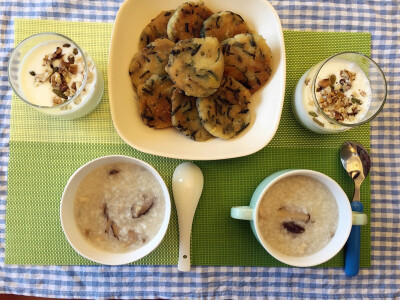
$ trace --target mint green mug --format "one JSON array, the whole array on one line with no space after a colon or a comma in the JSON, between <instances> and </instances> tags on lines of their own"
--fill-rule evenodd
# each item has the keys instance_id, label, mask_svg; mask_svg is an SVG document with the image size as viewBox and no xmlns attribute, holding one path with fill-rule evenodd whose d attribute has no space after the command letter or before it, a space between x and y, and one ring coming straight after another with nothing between
<instances>
[{"instance_id":1,"label":"mint green mug","mask_svg":"<svg viewBox=\"0 0 400 300\"><path fill-rule=\"evenodd\" d=\"M275 173L269 176L262 181L253 193L249 206L240 206L231 208L231 217L237 219L250 221L251 228L256 238L268 253L278 260L289 265L301 267L305 267L317 265L327 261L338 253L342 248L348 239L352 225L365 225L367 222L367 216L362 213L352 212L349 200L346 194L340 186L332 179L326 175L316 171L299 169L301 170L283 170ZM258 217L259 209L261 201L269 188L275 183L287 177L296 175L301 175L310 177L315 179L327 187L334 196L336 202L338 207L338 224L334 235L325 247L313 254L305 256L291 256L281 252L270 245L263 237L260 231Z\"/></svg>"}]
</instances>

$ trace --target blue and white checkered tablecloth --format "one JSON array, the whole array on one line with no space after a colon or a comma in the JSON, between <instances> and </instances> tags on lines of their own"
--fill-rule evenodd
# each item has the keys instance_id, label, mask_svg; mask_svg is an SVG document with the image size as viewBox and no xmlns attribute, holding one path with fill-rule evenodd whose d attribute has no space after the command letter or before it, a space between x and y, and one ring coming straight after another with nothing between
<instances>
[{"instance_id":1,"label":"blue and white checkered tablecloth","mask_svg":"<svg viewBox=\"0 0 400 300\"><path fill-rule=\"evenodd\" d=\"M61 0L28 1L14 0L8 1L0 0L1 9L0 90L0 283L0 293L8 293L48 297L71 298L264 298L364 298L400 299L400 200L399 196L400 176L400 1L347 0L270 1L280 16L283 29L292 30L370 32L372 36L372 57L382 68L388 80L388 100L383 111L371 124L372 173L371 178L371 218L372 268L361 270L358 276L351 278L345 277L343 269L331 268L273 268L251 267L193 267L193 271L188 273L178 272L176 266L24 266L4 264L5 230L5 221L7 194L7 169L9 153L9 139L11 90L7 78L7 63L14 44L13 18L26 18L99 22L113 22L123 0L99 0L95 1Z\"/></svg>"}]
</instances>

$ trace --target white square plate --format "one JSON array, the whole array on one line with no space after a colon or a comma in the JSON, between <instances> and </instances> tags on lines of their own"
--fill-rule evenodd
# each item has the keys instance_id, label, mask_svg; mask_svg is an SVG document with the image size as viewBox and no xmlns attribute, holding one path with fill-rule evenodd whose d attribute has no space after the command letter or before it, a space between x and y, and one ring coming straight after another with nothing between
<instances>
[{"instance_id":1,"label":"white square plate","mask_svg":"<svg viewBox=\"0 0 400 300\"><path fill-rule=\"evenodd\" d=\"M142 121L137 108L136 96L131 84L128 70L131 59L138 50L138 43L140 34L143 29L159 12L177 8L184 0L155 0L151 1L135 0L126 0L120 7L114 24L111 41L108 71L108 82L111 113L115 129L126 143L140 151L156 155L173 158L193 160L212 160L232 158L252 154L266 146L274 136L278 127L283 106L286 77L286 62L284 42L280 19L273 7L264 0L233 0L229 1L205 0L204 4L214 12L227 10L240 14L249 26L265 38L272 52L272 73L271 77L265 86L252 95L250 107L251 113L251 122L247 129L238 136L230 140L224 140L216 138L203 142L197 142L192 140L180 133L174 128L162 129L155 129L147 127Z\"/></svg>"}]
</instances>

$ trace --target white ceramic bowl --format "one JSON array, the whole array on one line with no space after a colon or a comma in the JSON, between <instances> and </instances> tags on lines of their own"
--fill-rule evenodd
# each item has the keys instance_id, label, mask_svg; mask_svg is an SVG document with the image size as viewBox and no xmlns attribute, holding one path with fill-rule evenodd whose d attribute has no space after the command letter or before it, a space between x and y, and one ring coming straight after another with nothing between
<instances>
[{"instance_id":1,"label":"white ceramic bowl","mask_svg":"<svg viewBox=\"0 0 400 300\"><path fill-rule=\"evenodd\" d=\"M267 84L258 91L252 95L250 105L251 123L241 134L231 140L224 140L216 138L203 142L196 142L180 133L174 128L158 129L150 128L143 123L137 108L136 94L133 90L129 75L129 65L133 56L137 52L140 34L144 27L158 14L163 10L175 9L186 1L180 0L156 0L152 1L126 0L119 9L113 28L111 40L108 70L108 82L110 107L114 126L117 132L124 141L131 146L143 152L166 157L190 160L213 160L233 158L251 154L265 147L271 140L277 131L283 106L286 78L286 61L283 34L279 17L272 5L264 0L233 0L229 1L205 0L204 4L214 12L227 10L240 14L249 26L265 38L272 51L272 74Z\"/></svg>"},{"instance_id":2,"label":"white ceramic bowl","mask_svg":"<svg viewBox=\"0 0 400 300\"><path fill-rule=\"evenodd\" d=\"M60 212L61 224L68 241L77 253L90 260L101 264L112 265L119 265L133 262L145 256L154 250L161 242L167 230L170 218L171 208L170 198L168 189L162 178L154 168L148 164L140 160L131 157L119 155L112 155L98 158L89 162L78 169L70 178L64 190L61 201L60 208ZM85 239L77 226L74 216L74 200L77 189L83 178L90 172L103 165L117 162L126 162L138 165L149 171L157 180L160 184L162 188L165 200L165 211L161 226L155 237L149 242L141 248L125 253L114 253L102 250L97 248Z\"/></svg>"}]
</instances>

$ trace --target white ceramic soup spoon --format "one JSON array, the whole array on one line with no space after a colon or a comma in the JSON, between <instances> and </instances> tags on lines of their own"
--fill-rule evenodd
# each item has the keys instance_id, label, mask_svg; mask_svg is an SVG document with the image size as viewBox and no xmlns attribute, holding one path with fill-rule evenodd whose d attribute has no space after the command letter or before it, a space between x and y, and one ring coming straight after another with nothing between
<instances>
[{"instance_id":1,"label":"white ceramic soup spoon","mask_svg":"<svg viewBox=\"0 0 400 300\"><path fill-rule=\"evenodd\" d=\"M190 271L191 264L190 261L190 243L192 223L194 216L203 188L204 180L202 172L198 166L190 162L186 162L181 164L175 169L172 180L172 184L173 196L177 211L179 227L179 250L178 271Z\"/></svg>"}]
</instances>

